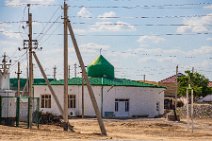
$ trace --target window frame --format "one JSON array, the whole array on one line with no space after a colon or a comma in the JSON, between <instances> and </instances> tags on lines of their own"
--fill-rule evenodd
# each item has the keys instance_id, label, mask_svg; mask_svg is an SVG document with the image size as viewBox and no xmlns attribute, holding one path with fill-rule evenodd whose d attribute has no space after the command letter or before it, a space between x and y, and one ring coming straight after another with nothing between
<instances>
[{"instance_id":1,"label":"window frame","mask_svg":"<svg viewBox=\"0 0 212 141\"><path fill-rule=\"evenodd\" d=\"M41 108L51 108L51 94L42 94L41 97Z\"/></svg>"},{"instance_id":2,"label":"window frame","mask_svg":"<svg viewBox=\"0 0 212 141\"><path fill-rule=\"evenodd\" d=\"M76 95L72 94L69 94L68 97L68 107L69 109L73 109L76 108Z\"/></svg>"}]
</instances>

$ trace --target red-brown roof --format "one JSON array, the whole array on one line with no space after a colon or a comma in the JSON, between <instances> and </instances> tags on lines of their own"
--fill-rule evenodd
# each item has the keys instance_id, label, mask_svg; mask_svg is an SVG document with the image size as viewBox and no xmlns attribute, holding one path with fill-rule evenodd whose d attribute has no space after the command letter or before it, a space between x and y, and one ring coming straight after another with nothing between
<instances>
[{"instance_id":1,"label":"red-brown roof","mask_svg":"<svg viewBox=\"0 0 212 141\"><path fill-rule=\"evenodd\" d=\"M172 75L174 76L171 76L160 81L158 82L161 83L175 83L176 81L176 75ZM183 75L184 74L178 73L178 77Z\"/></svg>"},{"instance_id":2,"label":"red-brown roof","mask_svg":"<svg viewBox=\"0 0 212 141\"><path fill-rule=\"evenodd\" d=\"M208 87L212 88L212 81L209 81L208 86Z\"/></svg>"}]
</instances>

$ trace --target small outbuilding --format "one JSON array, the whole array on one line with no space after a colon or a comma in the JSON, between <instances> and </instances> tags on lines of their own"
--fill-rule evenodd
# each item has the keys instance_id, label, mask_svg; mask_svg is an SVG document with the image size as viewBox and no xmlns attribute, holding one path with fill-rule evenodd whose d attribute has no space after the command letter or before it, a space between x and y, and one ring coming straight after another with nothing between
<instances>
[{"instance_id":1,"label":"small outbuilding","mask_svg":"<svg viewBox=\"0 0 212 141\"><path fill-rule=\"evenodd\" d=\"M98 106L103 117L121 118L142 117L156 117L162 115L164 112L164 92L165 88L160 86L155 85L137 81L126 79L115 78L114 66L101 55L97 59L92 62L87 68L87 72ZM83 112L85 116L89 116L94 117L95 113L92 105L86 85L86 81L82 86L82 78L76 77L69 79L68 84L68 108L70 116L81 116ZM44 112L49 112L57 115L61 115L55 101L52 96L50 91L45 83L40 83L38 84L34 84L34 97L40 97L40 109ZM55 80L50 82L61 105L63 106L64 80Z\"/></svg>"}]
</instances>

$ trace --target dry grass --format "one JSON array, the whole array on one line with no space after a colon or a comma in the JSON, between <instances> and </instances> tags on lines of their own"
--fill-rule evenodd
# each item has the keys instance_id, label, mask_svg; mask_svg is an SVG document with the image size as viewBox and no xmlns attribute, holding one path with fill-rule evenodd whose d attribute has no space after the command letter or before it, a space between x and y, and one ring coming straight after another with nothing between
<instances>
[{"instance_id":1,"label":"dry grass","mask_svg":"<svg viewBox=\"0 0 212 141\"><path fill-rule=\"evenodd\" d=\"M134 119L122 120L108 119L104 120L108 135L107 137L100 135L98 124L96 119L71 119L70 122L74 127L75 133L69 132L63 132L63 129L61 127L50 125L41 125L39 131L35 126L32 130L21 128L2 126L0 126L0 140L13 140L18 141L16 140L25 141L29 140L36 141L50 140L52 141L63 140L61 141L70 140L112 140L134 140L157 141L190 141L190 140L197 141L212 141L212 119L199 120L195 120L195 126L194 133L191 133L191 131L188 127L186 121L179 122L175 122L167 121L164 119Z\"/></svg>"}]
</instances>

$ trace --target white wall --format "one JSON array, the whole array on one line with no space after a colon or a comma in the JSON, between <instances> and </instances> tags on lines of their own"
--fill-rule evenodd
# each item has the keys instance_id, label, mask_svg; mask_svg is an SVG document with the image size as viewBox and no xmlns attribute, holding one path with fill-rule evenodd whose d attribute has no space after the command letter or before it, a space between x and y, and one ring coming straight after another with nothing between
<instances>
[{"instance_id":1,"label":"white wall","mask_svg":"<svg viewBox=\"0 0 212 141\"><path fill-rule=\"evenodd\" d=\"M106 112L114 112L115 114L115 99L129 99L129 117L136 116L143 116L147 115L150 117L154 117L160 115L164 113L164 95L163 88L154 88L132 87L126 87L122 86L118 87L104 86L103 89L103 113ZM82 110L81 102L82 104L81 86L69 86L69 94L73 94L76 95L76 109L69 109L69 112L74 111L77 115L81 115L82 111L81 108ZM95 114L90 98L86 85L84 88L84 101L85 99L84 106L84 112L86 116L95 116ZM39 97L41 98L40 94L50 94L50 92L47 86L34 86L34 92L35 97ZM92 86L99 109L101 112L101 86ZM59 100L62 105L61 105L63 108L63 86L60 86L54 85L53 88ZM51 95L52 99L52 104L50 109L48 108L42 108L40 109L44 112L51 112L55 114L60 115L55 101ZM156 103L159 102L160 104L160 111L156 111Z\"/></svg>"},{"instance_id":2,"label":"white wall","mask_svg":"<svg viewBox=\"0 0 212 141\"><path fill-rule=\"evenodd\" d=\"M10 74L9 73L1 74L0 72L0 89L3 90L9 90L10 88Z\"/></svg>"},{"instance_id":3,"label":"white wall","mask_svg":"<svg viewBox=\"0 0 212 141\"><path fill-rule=\"evenodd\" d=\"M41 110L44 112L49 112L57 115L61 115L61 114L55 100L51 94L51 93L48 87L46 86L42 86L43 85L39 86L34 86L34 97L39 97L40 99L41 100L41 95L46 94L50 94L51 96L51 108L42 108L40 107L40 111ZM59 101L59 104L60 102L62 109L64 106L64 90L63 92L64 87L61 85L54 85L53 88ZM68 94L72 94L76 95L76 99L79 99L78 98L78 89L77 87L73 88L69 86L68 90ZM78 113L77 109L79 109L79 105L78 100L76 100L76 109L69 109L68 113L70 114L70 112L74 112L74 113L78 114L77 111ZM40 100L40 105L41 107L41 102Z\"/></svg>"}]
</instances>

